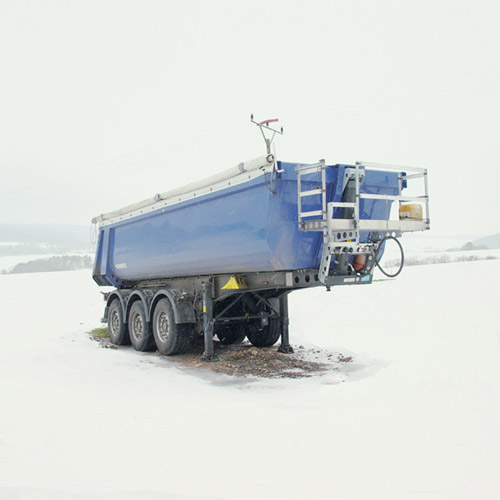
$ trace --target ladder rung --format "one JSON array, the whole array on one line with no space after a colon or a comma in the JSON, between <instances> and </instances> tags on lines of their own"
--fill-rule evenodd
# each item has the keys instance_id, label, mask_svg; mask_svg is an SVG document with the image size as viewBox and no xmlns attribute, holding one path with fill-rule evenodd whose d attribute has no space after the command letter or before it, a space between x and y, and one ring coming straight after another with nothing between
<instances>
[{"instance_id":1,"label":"ladder rung","mask_svg":"<svg viewBox=\"0 0 500 500\"><path fill-rule=\"evenodd\" d=\"M322 231L327 228L327 225L325 220L323 219L319 219L321 220L313 220L305 221L303 222L303 226L301 226L302 229L306 231Z\"/></svg>"},{"instance_id":2,"label":"ladder rung","mask_svg":"<svg viewBox=\"0 0 500 500\"><path fill-rule=\"evenodd\" d=\"M303 197L316 195L320 195L324 192L323 189L319 188L317 189L309 190L298 193L299 197Z\"/></svg>"},{"instance_id":3,"label":"ladder rung","mask_svg":"<svg viewBox=\"0 0 500 500\"><path fill-rule=\"evenodd\" d=\"M387 231L387 232L400 230L404 232L417 231L424 231L430 223L426 220L385 220L363 219L359 220L357 229L355 228L353 219L334 219L336 218L330 220L330 227L332 231L341 231L354 230L356 229L360 231Z\"/></svg>"},{"instance_id":4,"label":"ladder rung","mask_svg":"<svg viewBox=\"0 0 500 500\"><path fill-rule=\"evenodd\" d=\"M360 194L360 198L365 199L384 200L388 200L404 202L411 201L418 201L422 202L427 200L428 196L407 197L387 195L369 194Z\"/></svg>"},{"instance_id":5,"label":"ladder rung","mask_svg":"<svg viewBox=\"0 0 500 500\"><path fill-rule=\"evenodd\" d=\"M424 173L416 173L418 174L406 175L401 176L401 179L404 180L409 180L423 177L428 174Z\"/></svg>"},{"instance_id":6,"label":"ladder rung","mask_svg":"<svg viewBox=\"0 0 500 500\"><path fill-rule=\"evenodd\" d=\"M321 164L317 164L315 165L296 167L296 170L299 175L305 175L309 173L312 173L321 171L322 167L322 165Z\"/></svg>"},{"instance_id":7,"label":"ladder rung","mask_svg":"<svg viewBox=\"0 0 500 500\"><path fill-rule=\"evenodd\" d=\"M329 202L328 205L334 207L343 207L356 208L357 206L357 204L356 203L348 202Z\"/></svg>"},{"instance_id":8,"label":"ladder rung","mask_svg":"<svg viewBox=\"0 0 500 500\"><path fill-rule=\"evenodd\" d=\"M370 194L361 194L358 196L362 199L387 200L386 201L392 200L393 201L400 200L400 197L395 195L390 195Z\"/></svg>"},{"instance_id":9,"label":"ladder rung","mask_svg":"<svg viewBox=\"0 0 500 500\"><path fill-rule=\"evenodd\" d=\"M317 211L300 212L299 215L300 218L318 216L323 216L324 214L322 210L315 210Z\"/></svg>"},{"instance_id":10,"label":"ladder rung","mask_svg":"<svg viewBox=\"0 0 500 500\"><path fill-rule=\"evenodd\" d=\"M402 197L398 200L401 202L416 201L423 202L428 200L428 196L419 196L415 197Z\"/></svg>"}]
</instances>

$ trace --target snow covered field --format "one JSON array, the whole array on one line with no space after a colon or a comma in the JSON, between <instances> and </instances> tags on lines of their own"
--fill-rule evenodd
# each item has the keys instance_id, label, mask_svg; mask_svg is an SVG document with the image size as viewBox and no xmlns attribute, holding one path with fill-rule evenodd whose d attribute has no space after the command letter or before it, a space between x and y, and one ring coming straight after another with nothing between
<instances>
[{"instance_id":1,"label":"snow covered field","mask_svg":"<svg viewBox=\"0 0 500 500\"><path fill-rule=\"evenodd\" d=\"M487 500L500 498L500 479L497 472L500 446L500 332L497 284L500 280L500 260L408 267L397 279L366 286L301 291L290 295L291 343L330 349L353 356L355 362L342 365L342 372L300 380L237 379L226 376L183 370L168 358L137 353L131 349L101 349L86 333L99 325L104 303L88 271L10 275L1 275L0 354L0 499L47 500L111 499L115 500L272 499L398 500L407 499Z\"/></svg>"}]
</instances>

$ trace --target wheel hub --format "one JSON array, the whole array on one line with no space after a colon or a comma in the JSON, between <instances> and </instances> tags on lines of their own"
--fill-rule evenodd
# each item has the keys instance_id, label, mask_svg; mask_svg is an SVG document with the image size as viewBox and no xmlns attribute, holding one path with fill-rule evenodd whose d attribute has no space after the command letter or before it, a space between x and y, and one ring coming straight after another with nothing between
<instances>
[{"instance_id":1,"label":"wheel hub","mask_svg":"<svg viewBox=\"0 0 500 500\"><path fill-rule=\"evenodd\" d=\"M136 314L133 319L133 329L134 335L138 340L142 338L143 336L143 323L142 318L140 314Z\"/></svg>"},{"instance_id":2,"label":"wheel hub","mask_svg":"<svg viewBox=\"0 0 500 500\"><path fill-rule=\"evenodd\" d=\"M112 313L111 317L110 326L111 330L114 335L117 335L119 330L119 324L120 322L118 313L115 309Z\"/></svg>"},{"instance_id":3,"label":"wheel hub","mask_svg":"<svg viewBox=\"0 0 500 500\"><path fill-rule=\"evenodd\" d=\"M160 339L162 342L166 342L168 339L170 333L169 322L167 314L163 312L158 316L157 323L157 329L158 335Z\"/></svg>"}]
</instances>

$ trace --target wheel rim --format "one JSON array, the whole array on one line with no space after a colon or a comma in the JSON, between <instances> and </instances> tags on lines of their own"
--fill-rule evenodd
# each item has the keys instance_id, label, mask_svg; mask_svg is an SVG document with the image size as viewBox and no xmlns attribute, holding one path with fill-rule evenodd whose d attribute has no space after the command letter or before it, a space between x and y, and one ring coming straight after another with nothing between
<instances>
[{"instance_id":1,"label":"wheel rim","mask_svg":"<svg viewBox=\"0 0 500 500\"><path fill-rule=\"evenodd\" d=\"M133 326L133 334L136 339L139 340L143 337L144 331L144 327L142 317L140 314L136 313L133 318L132 324Z\"/></svg>"},{"instance_id":2,"label":"wheel rim","mask_svg":"<svg viewBox=\"0 0 500 500\"><path fill-rule=\"evenodd\" d=\"M117 336L120 328L120 320L119 315L117 310L113 310L111 316L110 327L112 335Z\"/></svg>"},{"instance_id":3,"label":"wheel rim","mask_svg":"<svg viewBox=\"0 0 500 500\"><path fill-rule=\"evenodd\" d=\"M162 312L157 318L156 323L156 328L157 334L161 342L165 343L168 339L170 332L169 321L166 312Z\"/></svg>"}]
</instances>

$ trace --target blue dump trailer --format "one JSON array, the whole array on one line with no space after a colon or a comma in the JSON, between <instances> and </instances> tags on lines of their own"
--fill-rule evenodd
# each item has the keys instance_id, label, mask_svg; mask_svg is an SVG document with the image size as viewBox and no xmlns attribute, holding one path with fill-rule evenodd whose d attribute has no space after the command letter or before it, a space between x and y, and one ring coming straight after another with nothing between
<instances>
[{"instance_id":1,"label":"blue dump trailer","mask_svg":"<svg viewBox=\"0 0 500 500\"><path fill-rule=\"evenodd\" d=\"M328 165L323 159L312 165L277 161L271 154L240 164L208 179L156 195L149 199L92 219L100 228L93 273L97 285L114 287L113 291L105 293L106 306L103 321L108 323L110 338L116 344L131 343L138 351L157 350L166 355L182 353L193 336L203 334L205 343L204 360L215 360L213 336L224 344L240 342L246 337L256 347L272 346L281 338L280 352L292 352L288 331L288 294L294 290L322 286L329 290L333 286L370 284L387 239L398 239L404 232L429 230L429 202L426 170L365 163Z\"/></svg>"}]
</instances>

